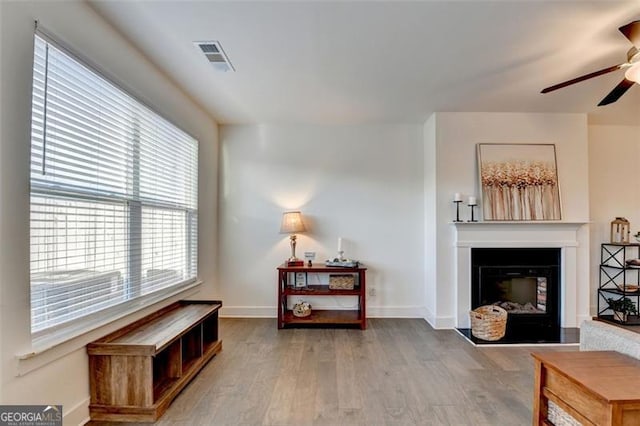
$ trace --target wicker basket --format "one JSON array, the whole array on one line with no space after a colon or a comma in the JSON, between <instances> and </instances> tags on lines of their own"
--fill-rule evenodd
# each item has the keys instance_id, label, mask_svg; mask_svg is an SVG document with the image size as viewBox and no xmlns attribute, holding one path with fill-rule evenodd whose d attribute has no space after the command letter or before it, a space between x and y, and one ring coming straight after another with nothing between
<instances>
[{"instance_id":1,"label":"wicker basket","mask_svg":"<svg viewBox=\"0 0 640 426\"><path fill-rule=\"evenodd\" d=\"M297 317L301 317L301 318L310 316L312 311L311 306L311 305L305 302L301 302L293 305L292 311L293 315Z\"/></svg>"},{"instance_id":2,"label":"wicker basket","mask_svg":"<svg viewBox=\"0 0 640 426\"><path fill-rule=\"evenodd\" d=\"M552 401L548 401L547 418L553 425L558 426L581 426L583 425L566 412Z\"/></svg>"},{"instance_id":3,"label":"wicker basket","mask_svg":"<svg viewBox=\"0 0 640 426\"><path fill-rule=\"evenodd\" d=\"M341 275L329 275L329 289L353 290L355 283L355 275L343 274Z\"/></svg>"},{"instance_id":4,"label":"wicker basket","mask_svg":"<svg viewBox=\"0 0 640 426\"><path fill-rule=\"evenodd\" d=\"M482 306L471 311L470 312L471 327L473 336L480 339L490 341L495 341L501 339L505 334L507 315L507 311L498 306L492 305Z\"/></svg>"}]
</instances>

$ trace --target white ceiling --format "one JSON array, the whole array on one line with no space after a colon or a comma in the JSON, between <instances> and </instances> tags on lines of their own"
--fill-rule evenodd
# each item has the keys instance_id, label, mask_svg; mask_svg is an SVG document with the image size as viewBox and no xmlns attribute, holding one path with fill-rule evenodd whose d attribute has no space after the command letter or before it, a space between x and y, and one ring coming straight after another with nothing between
<instances>
[{"instance_id":1,"label":"white ceiling","mask_svg":"<svg viewBox=\"0 0 640 426\"><path fill-rule=\"evenodd\" d=\"M452 1L405 2L393 1L294 2L136 1L94 1L90 4L221 123L423 123L434 111L497 112L561 112L588 113L591 124L640 124L640 87L633 87L617 103L600 108L595 105L624 77L622 69L545 95L538 93L544 87L624 61L631 44L616 28L640 18L640 1L579 1ZM193 41L219 40L237 72L218 73L193 46Z\"/></svg>"}]
</instances>

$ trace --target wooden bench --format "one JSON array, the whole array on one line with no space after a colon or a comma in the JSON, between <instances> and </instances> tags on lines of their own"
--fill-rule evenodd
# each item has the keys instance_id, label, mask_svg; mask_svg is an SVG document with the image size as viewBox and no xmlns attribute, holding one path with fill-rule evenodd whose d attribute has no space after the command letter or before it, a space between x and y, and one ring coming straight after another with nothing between
<instances>
[{"instance_id":1,"label":"wooden bench","mask_svg":"<svg viewBox=\"0 0 640 426\"><path fill-rule=\"evenodd\" d=\"M210 359L222 349L222 343L218 335L218 311L222 305L222 301L180 301L164 308L89 344L87 350L89 357L91 402L89 407L92 420L103 421L154 422L164 413L172 401Z\"/></svg>"},{"instance_id":2,"label":"wooden bench","mask_svg":"<svg viewBox=\"0 0 640 426\"><path fill-rule=\"evenodd\" d=\"M545 425L552 424L548 416L549 401L555 403L563 412L584 425L640 425L640 387L637 382L640 375L640 361L614 351L588 351L586 352L547 352L531 353L535 360L535 374L533 416L533 425Z\"/></svg>"}]
</instances>

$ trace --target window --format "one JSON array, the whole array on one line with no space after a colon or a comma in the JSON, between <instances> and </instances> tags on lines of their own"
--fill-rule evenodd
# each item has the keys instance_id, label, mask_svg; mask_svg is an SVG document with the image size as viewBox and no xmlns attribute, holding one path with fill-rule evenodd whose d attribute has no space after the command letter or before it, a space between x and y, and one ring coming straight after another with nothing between
<instances>
[{"instance_id":1,"label":"window","mask_svg":"<svg viewBox=\"0 0 640 426\"><path fill-rule=\"evenodd\" d=\"M67 326L98 312L104 315L106 309L117 310L146 298L167 296L195 281L197 272L197 141L165 120L43 36L36 35L33 77L31 160L31 330L35 338L53 329Z\"/></svg>"}]
</instances>

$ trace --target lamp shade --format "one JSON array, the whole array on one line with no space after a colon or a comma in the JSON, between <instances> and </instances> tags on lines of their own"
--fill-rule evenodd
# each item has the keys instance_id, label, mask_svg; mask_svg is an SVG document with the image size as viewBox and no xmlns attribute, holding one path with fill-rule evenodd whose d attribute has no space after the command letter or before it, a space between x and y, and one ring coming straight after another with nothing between
<instances>
[{"instance_id":1,"label":"lamp shade","mask_svg":"<svg viewBox=\"0 0 640 426\"><path fill-rule=\"evenodd\" d=\"M305 232L306 229L302 220L302 216L300 211L292 211L283 213L281 225L280 233L292 233Z\"/></svg>"}]
</instances>

